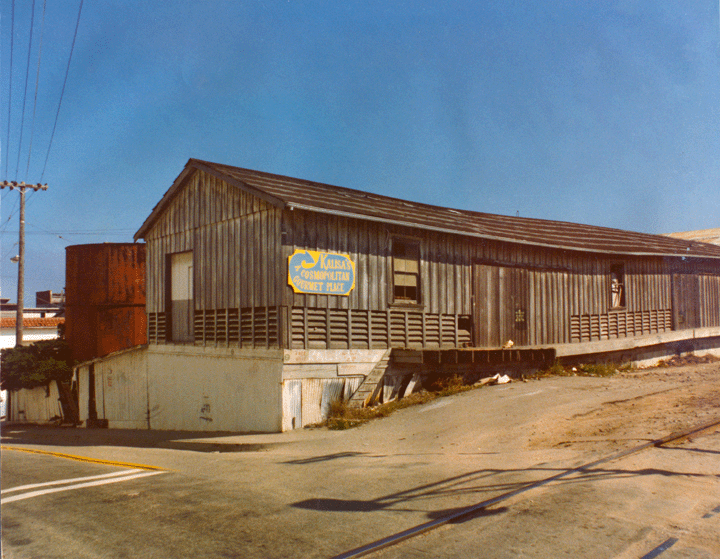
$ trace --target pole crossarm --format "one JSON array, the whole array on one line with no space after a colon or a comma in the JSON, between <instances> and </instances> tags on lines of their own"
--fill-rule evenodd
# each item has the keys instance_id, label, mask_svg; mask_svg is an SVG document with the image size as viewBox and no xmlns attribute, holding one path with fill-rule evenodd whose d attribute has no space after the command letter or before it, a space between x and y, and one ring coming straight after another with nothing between
<instances>
[{"instance_id":1,"label":"pole crossarm","mask_svg":"<svg viewBox=\"0 0 720 559\"><path fill-rule=\"evenodd\" d=\"M0 189L9 188L10 190L19 189L19 190L32 189L35 191L48 189L48 185L39 183L33 184L26 184L25 182L11 181L6 180L0 183Z\"/></svg>"}]
</instances>

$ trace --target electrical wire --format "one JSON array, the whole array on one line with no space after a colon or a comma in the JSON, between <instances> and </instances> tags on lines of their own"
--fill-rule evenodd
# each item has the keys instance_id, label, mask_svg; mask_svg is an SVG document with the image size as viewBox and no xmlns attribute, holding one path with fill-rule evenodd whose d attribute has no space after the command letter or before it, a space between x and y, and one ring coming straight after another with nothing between
<instances>
[{"instance_id":1,"label":"electrical wire","mask_svg":"<svg viewBox=\"0 0 720 559\"><path fill-rule=\"evenodd\" d=\"M0 231L2 231L6 229L10 221L19 210L15 209L18 204L19 200L19 196L17 199L16 197L15 202L14 202L7 219L0 227Z\"/></svg>"},{"instance_id":2,"label":"electrical wire","mask_svg":"<svg viewBox=\"0 0 720 559\"><path fill-rule=\"evenodd\" d=\"M60 230L50 231L30 223L26 223L27 226L34 227L38 231L26 231L26 234L43 234L62 237L60 234L71 235L100 235L107 234L120 235L133 234L135 231L131 229L109 229L87 230ZM11 230L9 231L3 231L2 234L17 234L18 231Z\"/></svg>"},{"instance_id":3,"label":"electrical wire","mask_svg":"<svg viewBox=\"0 0 720 559\"><path fill-rule=\"evenodd\" d=\"M37 102L40 70L41 65L42 43L44 31L44 24L46 9L46 4L47 0L43 0L43 10L39 44L39 48L37 68L35 91L33 110L33 114L30 138L26 171L26 176L29 176L29 171L32 149Z\"/></svg>"},{"instance_id":4,"label":"electrical wire","mask_svg":"<svg viewBox=\"0 0 720 559\"><path fill-rule=\"evenodd\" d=\"M74 34L66 71L57 111L53 128L48 148L42 173L39 182L42 182L45 172L52 145L60 112L60 110L68 77L71 62L75 44L80 21L83 3L84 0L81 0L79 7L77 20Z\"/></svg>"},{"instance_id":5,"label":"electrical wire","mask_svg":"<svg viewBox=\"0 0 720 559\"><path fill-rule=\"evenodd\" d=\"M33 0L31 11L31 22L29 38L28 55L26 70L26 75L24 93L22 107L20 132L17 161L15 175L16 181L18 176L24 127L24 121L27 93L27 89L29 78L29 74L32 46L32 42L34 27L34 22L35 0Z\"/></svg>"},{"instance_id":6,"label":"electrical wire","mask_svg":"<svg viewBox=\"0 0 720 559\"><path fill-rule=\"evenodd\" d=\"M8 106L7 133L5 151L5 177L7 177L8 169L8 159L10 129L12 98L12 86L13 64L14 40L14 22L15 0L12 0L11 23L10 52L10 61L9 84L8 95L9 93Z\"/></svg>"}]
</instances>

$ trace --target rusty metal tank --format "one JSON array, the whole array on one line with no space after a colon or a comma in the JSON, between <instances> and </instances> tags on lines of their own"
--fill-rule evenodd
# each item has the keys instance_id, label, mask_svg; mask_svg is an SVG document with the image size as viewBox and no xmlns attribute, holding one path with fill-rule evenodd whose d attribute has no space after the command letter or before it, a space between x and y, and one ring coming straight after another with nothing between
<instances>
[{"instance_id":1,"label":"rusty metal tank","mask_svg":"<svg viewBox=\"0 0 720 559\"><path fill-rule=\"evenodd\" d=\"M145 303L146 294L145 283L145 245L138 243L104 243L66 246L66 275L65 336L76 360L82 362L120 350L147 343Z\"/></svg>"}]
</instances>

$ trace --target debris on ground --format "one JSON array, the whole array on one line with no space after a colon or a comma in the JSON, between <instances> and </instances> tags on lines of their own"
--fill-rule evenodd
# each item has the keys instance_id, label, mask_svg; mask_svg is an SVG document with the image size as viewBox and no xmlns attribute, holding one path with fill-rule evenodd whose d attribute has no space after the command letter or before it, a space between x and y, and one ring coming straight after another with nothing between
<instances>
[{"instance_id":1,"label":"debris on ground","mask_svg":"<svg viewBox=\"0 0 720 559\"><path fill-rule=\"evenodd\" d=\"M500 384L506 384L512 382L512 379L507 375L503 375L497 374L493 376L481 379L475 383L475 386L482 386Z\"/></svg>"},{"instance_id":2,"label":"debris on ground","mask_svg":"<svg viewBox=\"0 0 720 559\"><path fill-rule=\"evenodd\" d=\"M710 354L702 355L701 356L690 354L685 355L677 355L665 360L660 361L658 364L659 367L669 367L693 365L718 362L720 358Z\"/></svg>"}]
</instances>

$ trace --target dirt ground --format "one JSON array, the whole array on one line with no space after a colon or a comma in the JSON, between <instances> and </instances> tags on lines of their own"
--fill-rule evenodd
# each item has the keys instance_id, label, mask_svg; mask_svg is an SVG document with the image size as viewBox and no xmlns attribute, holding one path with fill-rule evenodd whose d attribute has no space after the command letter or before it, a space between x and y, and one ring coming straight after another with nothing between
<instances>
[{"instance_id":1,"label":"dirt ground","mask_svg":"<svg viewBox=\"0 0 720 559\"><path fill-rule=\"evenodd\" d=\"M648 393L605 403L601 406L590 411L569 416L548 414L543 419L542 432L530 438L530 447L535 449L590 445L596 448L600 442L613 447L624 441L631 442L684 430L707 422L717 417L720 411L720 360L710 357L691 357L675 358L663 366L620 373L613 378L619 381L636 381L646 386L651 384L654 388Z\"/></svg>"},{"instance_id":2,"label":"dirt ground","mask_svg":"<svg viewBox=\"0 0 720 559\"><path fill-rule=\"evenodd\" d=\"M709 558L720 557L720 483L718 460L720 453L720 428L716 426L698 435L614 460L490 507L480 516L466 522L450 525L377 554L384 559L434 557L472 558L479 552L488 559L546 559L559 557L636 559L661 553L666 559ZM553 404L547 404L539 413L533 404L522 412L528 419L501 445L508 461L517 460L527 451L538 466L559 463L576 466L674 433L720 420L720 361L692 357L671 362L670 366L625 372L606 378L551 379L514 386L530 399L543 397L536 392L559 386ZM571 391L575 402L568 403L562 396Z\"/></svg>"}]
</instances>

